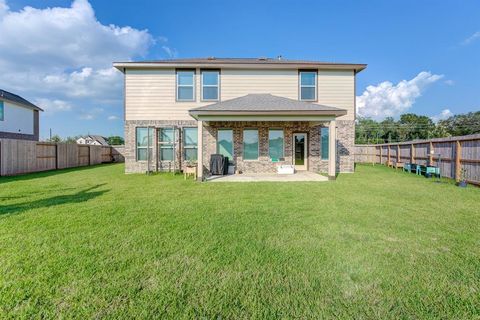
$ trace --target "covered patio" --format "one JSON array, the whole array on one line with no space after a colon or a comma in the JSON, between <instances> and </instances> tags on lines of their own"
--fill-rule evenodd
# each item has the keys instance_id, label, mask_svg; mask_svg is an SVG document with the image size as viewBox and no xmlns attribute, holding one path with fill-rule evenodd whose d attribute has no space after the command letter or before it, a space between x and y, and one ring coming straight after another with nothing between
<instances>
[{"instance_id":1,"label":"covered patio","mask_svg":"<svg viewBox=\"0 0 480 320\"><path fill-rule=\"evenodd\" d=\"M308 171L298 171L294 174L288 174L266 173L235 174L222 176L209 176L204 180L211 182L304 182L309 181L311 182L328 181L327 177L320 174Z\"/></svg>"},{"instance_id":2,"label":"covered patio","mask_svg":"<svg viewBox=\"0 0 480 320\"><path fill-rule=\"evenodd\" d=\"M317 173L323 172L328 174L328 179L334 179L337 171L337 153L336 118L346 114L346 110L267 94L250 94L245 96L189 110L190 115L197 120L198 130L198 154L197 167L199 180L217 181L323 181L327 178ZM231 176L210 177L209 164L211 155L219 153L228 156ZM276 150L279 156L272 155L273 138L271 136L272 131L280 132L281 147ZM276 168L281 165L294 167L295 174L278 174ZM253 142L249 140L251 135Z\"/></svg>"}]
</instances>

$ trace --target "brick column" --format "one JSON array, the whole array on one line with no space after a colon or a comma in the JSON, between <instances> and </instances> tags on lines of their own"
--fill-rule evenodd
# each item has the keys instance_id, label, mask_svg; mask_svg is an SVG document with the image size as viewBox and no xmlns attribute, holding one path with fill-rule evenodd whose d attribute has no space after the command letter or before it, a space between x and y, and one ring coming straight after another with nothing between
<instances>
[{"instance_id":1,"label":"brick column","mask_svg":"<svg viewBox=\"0 0 480 320\"><path fill-rule=\"evenodd\" d=\"M198 138L197 147L197 180L202 181L203 179L203 121L198 120L197 123L198 132L197 133L198 135L197 140Z\"/></svg>"}]
</instances>

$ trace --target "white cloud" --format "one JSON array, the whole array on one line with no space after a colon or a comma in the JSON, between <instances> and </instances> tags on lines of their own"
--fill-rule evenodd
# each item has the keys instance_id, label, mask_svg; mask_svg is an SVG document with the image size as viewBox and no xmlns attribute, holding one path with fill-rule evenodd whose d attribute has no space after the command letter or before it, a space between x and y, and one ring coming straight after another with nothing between
<instances>
[{"instance_id":1,"label":"white cloud","mask_svg":"<svg viewBox=\"0 0 480 320\"><path fill-rule=\"evenodd\" d=\"M69 8L54 7L56 8L38 9L27 7L20 11L14 12L7 10L0 22L0 42L1 60L13 59L21 63L19 67L23 69L38 68L38 64L54 69L71 68L78 68L88 66L94 68L105 67L105 64L118 59L127 59L133 56L145 55L154 38L145 30L138 30L127 26L103 25L96 18L93 9L87 0L75 0Z\"/></svg>"},{"instance_id":2,"label":"white cloud","mask_svg":"<svg viewBox=\"0 0 480 320\"><path fill-rule=\"evenodd\" d=\"M115 107L120 109L122 96L122 74L111 67L113 61L128 60L145 56L157 40L146 30L140 30L127 26L105 25L98 21L91 5L87 0L74 0L70 7L57 7L42 9L33 8L28 6L18 11L11 11L5 0L0 0L0 82L3 88L29 98L45 108L45 115L62 111L76 111L84 119L95 118L95 112L88 112L90 106ZM82 110L77 110L75 106L82 106Z\"/></svg>"},{"instance_id":3,"label":"white cloud","mask_svg":"<svg viewBox=\"0 0 480 320\"><path fill-rule=\"evenodd\" d=\"M478 31L476 32L472 35L463 41L462 44L465 45L471 44L473 42L479 39L480 39L480 31Z\"/></svg>"},{"instance_id":4,"label":"white cloud","mask_svg":"<svg viewBox=\"0 0 480 320\"><path fill-rule=\"evenodd\" d=\"M444 83L450 86L452 86L456 83L452 80L448 79L449 80L445 80Z\"/></svg>"},{"instance_id":5,"label":"white cloud","mask_svg":"<svg viewBox=\"0 0 480 320\"><path fill-rule=\"evenodd\" d=\"M117 120L120 118L118 116L112 115L108 117L108 120L113 121Z\"/></svg>"},{"instance_id":6,"label":"white cloud","mask_svg":"<svg viewBox=\"0 0 480 320\"><path fill-rule=\"evenodd\" d=\"M91 108L87 110L84 110L80 113L79 118L79 119L84 120L93 120L97 118L97 117L105 111L103 110L105 109L96 107L97 108Z\"/></svg>"},{"instance_id":7,"label":"white cloud","mask_svg":"<svg viewBox=\"0 0 480 320\"><path fill-rule=\"evenodd\" d=\"M444 120L454 115L453 114L449 109L443 109L440 114L436 115L431 117L432 121L436 123L441 120Z\"/></svg>"},{"instance_id":8,"label":"white cloud","mask_svg":"<svg viewBox=\"0 0 480 320\"><path fill-rule=\"evenodd\" d=\"M389 116L393 117L397 116L406 111L412 106L417 98L420 97L427 86L443 78L443 75L438 75L423 71L411 80L403 80L395 85L388 81L383 82L375 86L371 85L366 88L362 95L356 98L358 114L363 117L369 117L375 119L382 119Z\"/></svg>"},{"instance_id":9,"label":"white cloud","mask_svg":"<svg viewBox=\"0 0 480 320\"><path fill-rule=\"evenodd\" d=\"M69 111L72 109L72 105L69 103L65 101L56 99L57 100L52 100L45 98L41 98L36 100L35 101L36 106L37 105L45 111L47 115L50 114L57 113L55 112Z\"/></svg>"},{"instance_id":10,"label":"white cloud","mask_svg":"<svg viewBox=\"0 0 480 320\"><path fill-rule=\"evenodd\" d=\"M65 72L54 74L48 74L43 78L43 82L52 90L62 92L67 96L73 98L100 98L103 100L114 100L119 98L121 94L122 82L122 74L113 68L97 69L95 70L89 67L85 67L78 71L74 71L69 73Z\"/></svg>"},{"instance_id":11,"label":"white cloud","mask_svg":"<svg viewBox=\"0 0 480 320\"><path fill-rule=\"evenodd\" d=\"M9 8L5 1L6 0L0 0L0 18L6 14L9 10Z\"/></svg>"},{"instance_id":12,"label":"white cloud","mask_svg":"<svg viewBox=\"0 0 480 320\"><path fill-rule=\"evenodd\" d=\"M175 58L179 55L178 54L177 50L168 46L164 45L163 44L162 48L167 54L169 58Z\"/></svg>"}]
</instances>

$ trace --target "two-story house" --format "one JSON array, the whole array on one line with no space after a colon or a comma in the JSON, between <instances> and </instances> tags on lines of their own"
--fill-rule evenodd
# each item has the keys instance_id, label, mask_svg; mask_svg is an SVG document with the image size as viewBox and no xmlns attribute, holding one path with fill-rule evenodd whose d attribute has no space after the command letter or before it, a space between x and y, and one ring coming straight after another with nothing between
<instances>
[{"instance_id":1,"label":"two-story house","mask_svg":"<svg viewBox=\"0 0 480 320\"><path fill-rule=\"evenodd\" d=\"M0 89L0 138L29 140L38 141L39 139L39 112L43 111L43 110L29 101L13 93Z\"/></svg>"},{"instance_id":2,"label":"two-story house","mask_svg":"<svg viewBox=\"0 0 480 320\"><path fill-rule=\"evenodd\" d=\"M182 59L136 62L118 62L113 65L124 73L125 133L125 157L127 173L155 170L181 170L189 162L195 161L199 169L199 179L208 175L210 155L218 153L228 157L234 172L253 173L275 172L279 164L295 165L295 170L304 170L327 173L333 180L337 172L354 172L355 103L355 75L366 68L366 64L333 63L263 58L212 58Z\"/></svg>"}]
</instances>

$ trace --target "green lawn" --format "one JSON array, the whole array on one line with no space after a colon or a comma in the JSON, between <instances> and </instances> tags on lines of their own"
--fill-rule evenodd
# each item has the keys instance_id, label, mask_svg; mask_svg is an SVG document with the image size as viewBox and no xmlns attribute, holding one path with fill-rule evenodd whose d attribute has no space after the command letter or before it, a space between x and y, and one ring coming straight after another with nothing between
<instances>
[{"instance_id":1,"label":"green lawn","mask_svg":"<svg viewBox=\"0 0 480 320\"><path fill-rule=\"evenodd\" d=\"M341 174L336 182L308 183L198 183L168 174L151 176L139 175L123 175L123 165L105 165L96 167L35 174L11 178L0 178L0 317L49 318L204 318L227 319L250 318L404 318L480 318L480 188L461 189L449 183L437 184L430 180L378 166L358 166L355 174Z\"/></svg>"}]
</instances>

